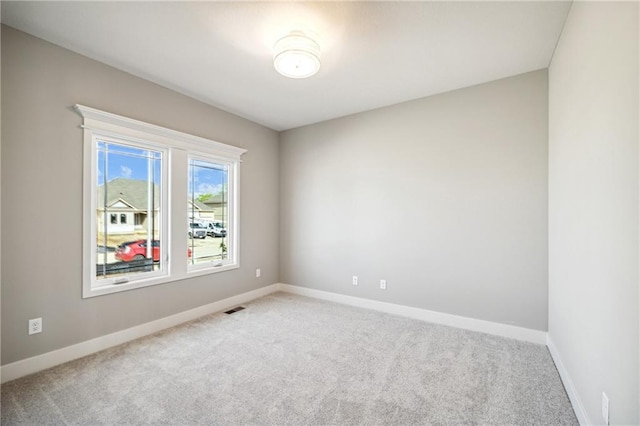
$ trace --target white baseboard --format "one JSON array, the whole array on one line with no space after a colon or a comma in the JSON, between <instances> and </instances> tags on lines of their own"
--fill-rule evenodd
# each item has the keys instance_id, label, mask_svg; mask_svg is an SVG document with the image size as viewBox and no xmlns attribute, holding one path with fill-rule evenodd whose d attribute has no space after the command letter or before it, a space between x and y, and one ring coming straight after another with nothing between
<instances>
[{"instance_id":1,"label":"white baseboard","mask_svg":"<svg viewBox=\"0 0 640 426\"><path fill-rule=\"evenodd\" d=\"M278 287L280 291L291 293L363 308L370 309L429 322L510 338L545 345L547 341L547 332L482 320L465 317L396 304L355 297L280 283Z\"/></svg>"},{"instance_id":2,"label":"white baseboard","mask_svg":"<svg viewBox=\"0 0 640 426\"><path fill-rule=\"evenodd\" d=\"M273 284L268 286L244 293L173 315L76 344L29 358L5 365L0 368L0 382L3 383L103 350L201 317L227 309L274 292L278 291L279 285Z\"/></svg>"},{"instance_id":3,"label":"white baseboard","mask_svg":"<svg viewBox=\"0 0 640 426\"><path fill-rule=\"evenodd\" d=\"M590 421L589 417L570 377L564 365L557 349L550 336L548 334L547 339L547 346L558 371L577 418L580 425L590 425L595 424Z\"/></svg>"}]
</instances>

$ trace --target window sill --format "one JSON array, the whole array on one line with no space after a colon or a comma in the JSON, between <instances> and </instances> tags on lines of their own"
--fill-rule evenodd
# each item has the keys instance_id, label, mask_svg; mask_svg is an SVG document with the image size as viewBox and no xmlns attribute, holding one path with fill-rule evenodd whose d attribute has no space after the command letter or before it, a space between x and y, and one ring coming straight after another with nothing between
<instances>
[{"instance_id":1,"label":"window sill","mask_svg":"<svg viewBox=\"0 0 640 426\"><path fill-rule=\"evenodd\" d=\"M83 290L83 298L88 298L127 291L140 288L169 283L183 280L200 276L209 275L227 271L235 269L239 269L239 263L223 265L218 267L209 267L191 270L184 274L167 276L155 277L138 280L123 284L113 284L100 286Z\"/></svg>"},{"instance_id":2,"label":"window sill","mask_svg":"<svg viewBox=\"0 0 640 426\"><path fill-rule=\"evenodd\" d=\"M205 275L217 273L240 268L238 263L234 263L232 264L226 264L219 266L205 266L189 268L188 272L184 278L188 278Z\"/></svg>"}]
</instances>

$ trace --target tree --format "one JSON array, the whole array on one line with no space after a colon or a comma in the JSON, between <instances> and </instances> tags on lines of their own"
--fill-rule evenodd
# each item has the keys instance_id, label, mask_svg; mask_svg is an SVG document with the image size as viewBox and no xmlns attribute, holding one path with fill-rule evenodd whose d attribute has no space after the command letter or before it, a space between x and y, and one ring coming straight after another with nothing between
<instances>
[{"instance_id":1,"label":"tree","mask_svg":"<svg viewBox=\"0 0 640 426\"><path fill-rule=\"evenodd\" d=\"M223 238L219 246L221 250L221 257L222 259L226 259L227 250L228 250Z\"/></svg>"},{"instance_id":2,"label":"tree","mask_svg":"<svg viewBox=\"0 0 640 426\"><path fill-rule=\"evenodd\" d=\"M195 198L200 202L204 202L212 198L213 198L214 195L210 193L204 193Z\"/></svg>"}]
</instances>

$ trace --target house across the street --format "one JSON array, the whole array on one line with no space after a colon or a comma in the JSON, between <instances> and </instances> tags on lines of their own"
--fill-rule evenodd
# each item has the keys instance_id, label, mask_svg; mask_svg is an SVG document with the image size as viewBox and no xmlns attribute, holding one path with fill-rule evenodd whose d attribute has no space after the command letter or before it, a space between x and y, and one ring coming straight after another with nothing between
<instances>
[{"instance_id":1,"label":"house across the street","mask_svg":"<svg viewBox=\"0 0 640 426\"><path fill-rule=\"evenodd\" d=\"M124 178L116 178L107 183L106 198L103 184L98 187L98 197L99 203L97 210L98 230L102 233L107 233L111 235L133 234L137 231L143 231L148 228L149 212L149 206L152 205L153 228L157 230L159 222L158 210L160 193L158 185L153 184L153 192L149 198L149 186L147 180L140 180ZM226 202L223 196L219 194L212 197L204 203L197 200L187 200L188 216L191 221L204 221L209 222L222 219Z\"/></svg>"}]
</instances>

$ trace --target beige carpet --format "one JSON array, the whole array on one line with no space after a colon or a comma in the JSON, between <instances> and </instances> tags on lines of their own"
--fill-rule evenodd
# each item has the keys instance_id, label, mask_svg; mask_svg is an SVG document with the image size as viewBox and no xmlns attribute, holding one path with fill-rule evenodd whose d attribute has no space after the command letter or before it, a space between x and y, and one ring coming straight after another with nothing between
<instances>
[{"instance_id":1,"label":"beige carpet","mask_svg":"<svg viewBox=\"0 0 640 426\"><path fill-rule=\"evenodd\" d=\"M246 304L246 309L230 315L217 314L2 385L2 425L21 424L185 424L272 424L276 425L335 424L452 424L555 425L578 424L546 347L282 293L277 293Z\"/></svg>"}]
</instances>

